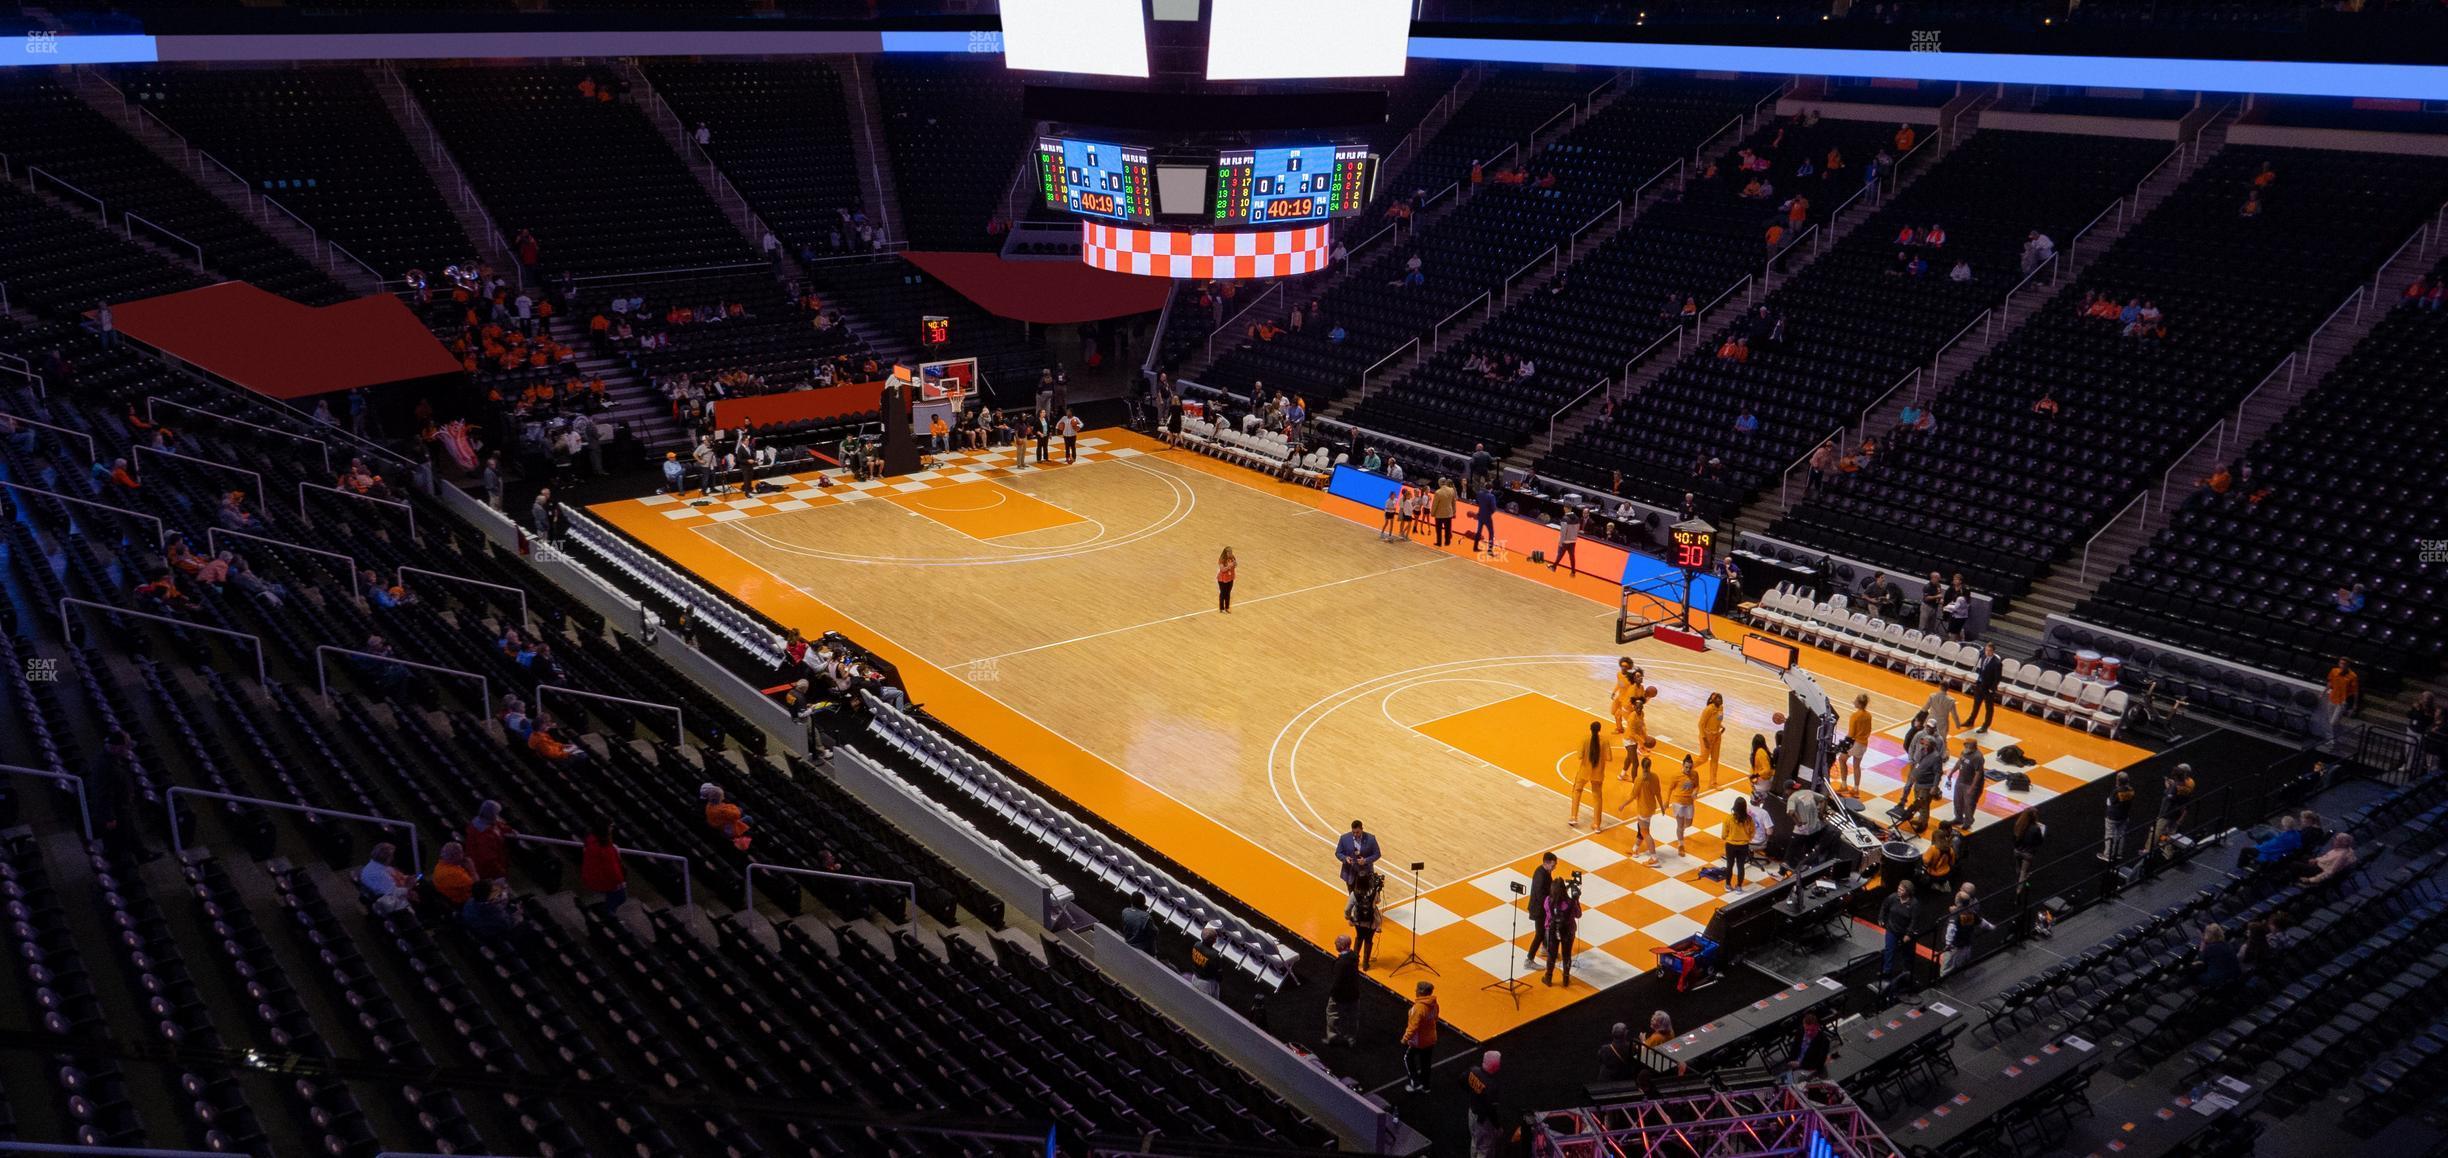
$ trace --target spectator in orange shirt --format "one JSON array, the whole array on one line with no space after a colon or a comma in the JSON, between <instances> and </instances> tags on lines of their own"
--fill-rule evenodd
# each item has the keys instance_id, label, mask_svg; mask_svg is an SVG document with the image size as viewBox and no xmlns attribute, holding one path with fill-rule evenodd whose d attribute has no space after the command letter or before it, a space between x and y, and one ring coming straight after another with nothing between
<instances>
[{"instance_id":1,"label":"spectator in orange shirt","mask_svg":"<svg viewBox=\"0 0 2448 1158\"><path fill-rule=\"evenodd\" d=\"M709 782L700 785L699 796L703 803L706 824L741 849L747 849L750 840L749 826L740 807L727 801L725 793L720 787Z\"/></svg>"},{"instance_id":2,"label":"spectator in orange shirt","mask_svg":"<svg viewBox=\"0 0 2448 1158\"><path fill-rule=\"evenodd\" d=\"M453 840L441 847L435 867L428 878L428 884L436 894L454 906L465 904L472 892L478 876L461 843Z\"/></svg>"},{"instance_id":3,"label":"spectator in orange shirt","mask_svg":"<svg viewBox=\"0 0 2448 1158\"><path fill-rule=\"evenodd\" d=\"M1894 147L1898 157L1910 151L1918 141L1917 131L1908 123L1900 125L1893 139Z\"/></svg>"},{"instance_id":4,"label":"spectator in orange shirt","mask_svg":"<svg viewBox=\"0 0 2448 1158\"><path fill-rule=\"evenodd\" d=\"M133 473L128 460L124 458L114 460L108 476L111 482L128 490L139 490L142 484Z\"/></svg>"}]
</instances>

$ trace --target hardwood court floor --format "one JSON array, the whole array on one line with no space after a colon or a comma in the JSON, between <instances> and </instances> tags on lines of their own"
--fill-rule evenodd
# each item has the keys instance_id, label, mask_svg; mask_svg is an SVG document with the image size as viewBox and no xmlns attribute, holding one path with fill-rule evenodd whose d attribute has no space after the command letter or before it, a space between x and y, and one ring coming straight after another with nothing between
<instances>
[{"instance_id":1,"label":"hardwood court floor","mask_svg":"<svg viewBox=\"0 0 2448 1158\"><path fill-rule=\"evenodd\" d=\"M1724 890L1696 873L1719 855L1714 836L1732 789L1704 795L1689 853L1653 867L1629 859L1628 829L1567 828L1566 758L1604 711L1616 656L1634 654L1663 691L1648 712L1662 778L1680 762L1708 691L1727 695L1726 759L1735 762L1785 701L1774 675L1721 653L1613 642L1614 582L1554 574L1524 561L1378 538L1376 513L1117 430L1084 438L1081 463L1016 468L1004 453L961 457L912 478L690 507L665 497L601 504L594 511L779 620L809 633L840 629L899 664L915 701L1051 785L1319 945L1345 930L1331 843L1356 817L1383 841L1390 913L1373 975L1384 979L1417 925L1421 955L1440 968L1446 1019L1478 1038L1502 1031L1652 966L1651 949L1704 926ZM1479 987L1502 974L1527 933L1509 942L1508 889L1549 849L1586 874L1580 951L1571 988L1533 987L1520 1003ZM1989 746L2016 742L2040 760L2033 799L2070 788L2142 756L2140 750L2025 717L2002 718ZM1884 732L1871 761L1871 788L1891 794L1896 732L1931 689L1893 673L1806 648L1805 664L1841 704L1866 691ZM1215 557L1228 544L1242 560L1232 613L1215 610ZM1983 819L2008 816L2024 803L1993 792ZM1424 861L1416 906L1405 864ZM1611 819L1621 820L1622 786L1609 784Z\"/></svg>"}]
</instances>

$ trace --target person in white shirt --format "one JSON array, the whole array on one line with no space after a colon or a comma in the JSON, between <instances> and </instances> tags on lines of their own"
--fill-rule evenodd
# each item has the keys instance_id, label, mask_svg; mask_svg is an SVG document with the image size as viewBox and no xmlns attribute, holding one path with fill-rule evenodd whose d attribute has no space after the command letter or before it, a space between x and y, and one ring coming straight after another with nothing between
<instances>
[{"instance_id":1,"label":"person in white shirt","mask_svg":"<svg viewBox=\"0 0 2448 1158\"><path fill-rule=\"evenodd\" d=\"M358 873L358 883L373 900L373 910L378 913L394 912L409 905L416 878L392 866L397 851L392 843L382 841L371 848L368 860Z\"/></svg>"},{"instance_id":2,"label":"person in white shirt","mask_svg":"<svg viewBox=\"0 0 2448 1158\"><path fill-rule=\"evenodd\" d=\"M695 143L702 148L710 144L710 130L708 125L701 121L696 127L693 137Z\"/></svg>"},{"instance_id":3,"label":"person in white shirt","mask_svg":"<svg viewBox=\"0 0 2448 1158\"><path fill-rule=\"evenodd\" d=\"M1077 439L1085 424L1067 409L1063 416L1056 424L1056 429L1062 438L1066 463L1075 463L1077 458Z\"/></svg>"}]
</instances>

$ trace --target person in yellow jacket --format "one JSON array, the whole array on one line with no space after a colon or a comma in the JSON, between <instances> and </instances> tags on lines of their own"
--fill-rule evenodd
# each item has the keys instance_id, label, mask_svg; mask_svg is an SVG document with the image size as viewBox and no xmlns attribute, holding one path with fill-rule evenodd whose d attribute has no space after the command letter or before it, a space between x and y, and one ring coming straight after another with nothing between
<instances>
[{"instance_id":1,"label":"person in yellow jacket","mask_svg":"<svg viewBox=\"0 0 2448 1158\"><path fill-rule=\"evenodd\" d=\"M1610 702L1611 712L1617 734L1624 734L1627 730L1627 716L1639 712L1647 700L1657 695L1656 689L1645 684L1645 673L1638 668L1631 657L1625 656L1618 659L1618 677L1614 684Z\"/></svg>"},{"instance_id":2,"label":"person in yellow jacket","mask_svg":"<svg viewBox=\"0 0 2448 1158\"><path fill-rule=\"evenodd\" d=\"M1711 789L1717 787L1719 781L1721 744L1724 732L1724 702L1722 693L1711 692L1700 715L1698 724L1700 747L1709 767L1708 784Z\"/></svg>"},{"instance_id":3,"label":"person in yellow jacket","mask_svg":"<svg viewBox=\"0 0 2448 1158\"><path fill-rule=\"evenodd\" d=\"M1593 832L1605 829L1604 786L1607 770L1613 759L1612 747L1603 738L1601 723L1593 720L1589 725L1587 738L1575 758L1575 776L1568 827L1577 827L1582 798L1585 791L1591 795L1595 814Z\"/></svg>"},{"instance_id":4,"label":"person in yellow jacket","mask_svg":"<svg viewBox=\"0 0 2448 1158\"><path fill-rule=\"evenodd\" d=\"M1658 846L1651 834L1652 817L1662 810L1660 788L1648 757L1627 750L1626 767L1635 769L1631 776L1631 794L1628 806L1634 828L1634 856L1643 864L1656 865L1658 857Z\"/></svg>"},{"instance_id":5,"label":"person in yellow jacket","mask_svg":"<svg viewBox=\"0 0 2448 1158\"><path fill-rule=\"evenodd\" d=\"M1749 783L1746 788L1752 790L1772 783L1774 775L1772 750L1764 736L1755 733L1751 744L1749 758Z\"/></svg>"},{"instance_id":6,"label":"person in yellow jacket","mask_svg":"<svg viewBox=\"0 0 2448 1158\"><path fill-rule=\"evenodd\" d=\"M1732 801L1728 818L1722 829L1727 873L1724 895L1736 895L1743 891L1755 822L1745 799L1738 796Z\"/></svg>"},{"instance_id":7,"label":"person in yellow jacket","mask_svg":"<svg viewBox=\"0 0 2448 1158\"><path fill-rule=\"evenodd\" d=\"M1676 823L1677 832L1674 840L1678 856L1686 855L1685 840L1696 813L1696 803L1699 790L1697 771L1692 758L1687 755L1682 759L1679 777L1669 789L1669 809Z\"/></svg>"},{"instance_id":8,"label":"person in yellow jacket","mask_svg":"<svg viewBox=\"0 0 2448 1158\"><path fill-rule=\"evenodd\" d=\"M1837 793L1857 796L1861 795L1860 781L1863 762L1870 744L1874 721L1869 710L1869 696L1865 693L1856 696L1853 711L1848 715L1846 733L1851 746L1836 760Z\"/></svg>"},{"instance_id":9,"label":"person in yellow jacket","mask_svg":"<svg viewBox=\"0 0 2448 1158\"><path fill-rule=\"evenodd\" d=\"M1437 1042L1439 1011L1433 982L1423 980L1417 983L1400 1042L1404 1048L1404 1063L1406 1074L1405 1093L1424 1093L1430 1090L1431 1054Z\"/></svg>"}]
</instances>

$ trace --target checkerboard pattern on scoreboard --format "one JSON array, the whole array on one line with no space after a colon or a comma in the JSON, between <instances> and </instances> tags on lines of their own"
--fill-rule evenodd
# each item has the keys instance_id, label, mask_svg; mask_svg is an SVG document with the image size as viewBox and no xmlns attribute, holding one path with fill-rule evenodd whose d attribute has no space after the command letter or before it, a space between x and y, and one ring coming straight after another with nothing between
<instances>
[{"instance_id":1,"label":"checkerboard pattern on scoreboard","mask_svg":"<svg viewBox=\"0 0 2448 1158\"><path fill-rule=\"evenodd\" d=\"M984 451L957 451L927 458L929 469L888 479L847 481L844 475L827 471L831 486L819 485L816 474L772 476L762 480L782 489L774 493L743 496L734 491L704 499L685 495L657 494L633 500L641 505L659 509L666 518L679 522L730 522L757 516L801 511L849 502L1008 477L1039 468L1018 466L1014 448L997 448ZM1105 439L1090 436L1079 440L1078 463L1139 456L1138 449L1109 445ZM1046 468L1062 466L1060 442L1050 447L1054 457Z\"/></svg>"},{"instance_id":2,"label":"checkerboard pattern on scoreboard","mask_svg":"<svg viewBox=\"0 0 2448 1158\"><path fill-rule=\"evenodd\" d=\"M1331 250L1331 228L1324 224L1295 229L1215 233L1136 228L1083 221L1083 261L1098 268L1128 274L1204 280L1270 278L1317 272L1326 268Z\"/></svg>"}]
</instances>

